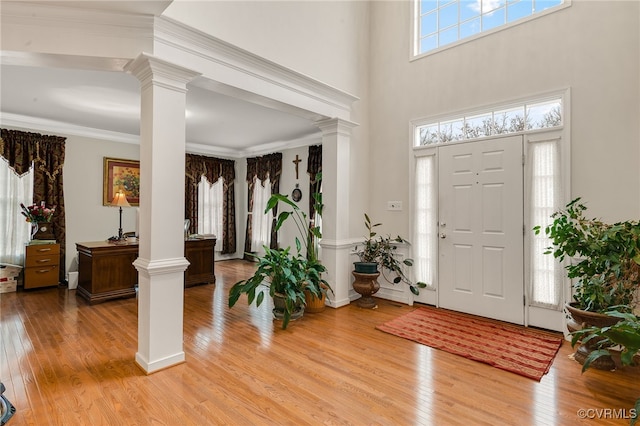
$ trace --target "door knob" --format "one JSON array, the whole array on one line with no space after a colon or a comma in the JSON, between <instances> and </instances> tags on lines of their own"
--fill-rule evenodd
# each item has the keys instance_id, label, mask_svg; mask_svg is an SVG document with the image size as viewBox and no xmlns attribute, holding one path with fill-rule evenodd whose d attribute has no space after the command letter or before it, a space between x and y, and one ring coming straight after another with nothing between
<instances>
[{"instance_id":1,"label":"door knob","mask_svg":"<svg viewBox=\"0 0 640 426\"><path fill-rule=\"evenodd\" d=\"M444 233L440 233L440 237L441 239L445 239L446 238L446 234Z\"/></svg>"}]
</instances>

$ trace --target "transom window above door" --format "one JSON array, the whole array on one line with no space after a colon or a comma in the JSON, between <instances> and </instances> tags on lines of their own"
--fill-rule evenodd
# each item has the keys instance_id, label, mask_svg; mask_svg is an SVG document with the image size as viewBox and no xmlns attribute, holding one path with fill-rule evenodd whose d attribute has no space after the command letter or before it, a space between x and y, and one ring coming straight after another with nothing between
<instances>
[{"instance_id":1,"label":"transom window above door","mask_svg":"<svg viewBox=\"0 0 640 426\"><path fill-rule=\"evenodd\" d=\"M433 145L462 140L475 139L510 133L525 132L562 126L563 122L563 114L562 97L555 97L547 99L538 99L516 104L505 105L461 115L449 116L439 120L416 122L414 146Z\"/></svg>"},{"instance_id":2,"label":"transom window above door","mask_svg":"<svg viewBox=\"0 0 640 426\"><path fill-rule=\"evenodd\" d=\"M465 40L487 34L525 21L562 8L569 5L570 0L421 0L415 0L414 15L414 56L419 56L433 52L443 47L448 47Z\"/></svg>"}]
</instances>

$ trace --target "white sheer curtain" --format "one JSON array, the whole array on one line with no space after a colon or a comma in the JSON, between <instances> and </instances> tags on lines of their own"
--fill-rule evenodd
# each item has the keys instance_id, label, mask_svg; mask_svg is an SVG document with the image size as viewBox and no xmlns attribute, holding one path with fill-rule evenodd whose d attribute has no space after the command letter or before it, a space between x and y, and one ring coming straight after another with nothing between
<instances>
[{"instance_id":1,"label":"white sheer curtain","mask_svg":"<svg viewBox=\"0 0 640 426\"><path fill-rule=\"evenodd\" d=\"M27 206L33 204L33 168L21 177L17 176L4 159L0 159L0 222L1 226L0 231L0 263L6 263L18 265L23 265L25 245L30 239L30 224L25 221L25 217L21 213L20 202Z\"/></svg>"},{"instance_id":2,"label":"white sheer curtain","mask_svg":"<svg viewBox=\"0 0 640 426\"><path fill-rule=\"evenodd\" d=\"M215 234L218 239L222 240L223 224L222 218L223 216L223 179L221 176L215 183L211 184L203 175L198 186L198 227L197 232L200 234ZM221 243L215 246L221 248Z\"/></svg>"},{"instance_id":3,"label":"white sheer curtain","mask_svg":"<svg viewBox=\"0 0 640 426\"><path fill-rule=\"evenodd\" d=\"M435 173L435 155L416 157L415 178L415 217L413 243L414 272L416 280L424 282L431 288L435 288L437 253L437 212L436 199L437 193Z\"/></svg>"},{"instance_id":4,"label":"white sheer curtain","mask_svg":"<svg viewBox=\"0 0 640 426\"><path fill-rule=\"evenodd\" d=\"M268 200L271 195L271 185L268 177L263 186L261 181L256 178L254 187L252 219L252 227L251 252L263 253L263 245L269 246L270 242L270 238L273 215L271 210L266 214L264 213Z\"/></svg>"},{"instance_id":5,"label":"white sheer curtain","mask_svg":"<svg viewBox=\"0 0 640 426\"><path fill-rule=\"evenodd\" d=\"M529 160L529 175L527 179L531 186L530 218L533 226L539 225L542 229L538 235L533 235L531 239L530 254L531 271L530 280L530 305L555 309L560 309L562 302L562 289L564 273L563 266L550 254L544 254L545 248L551 246L551 240L544 234L544 228L552 222L551 214L564 206L561 205L563 199L561 182L560 159L560 137L548 140L534 141L528 140Z\"/></svg>"}]
</instances>

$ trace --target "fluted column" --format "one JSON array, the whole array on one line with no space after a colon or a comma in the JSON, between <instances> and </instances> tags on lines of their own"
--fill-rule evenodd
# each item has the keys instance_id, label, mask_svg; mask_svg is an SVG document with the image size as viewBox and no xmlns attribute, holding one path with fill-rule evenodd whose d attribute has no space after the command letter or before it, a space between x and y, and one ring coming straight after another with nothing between
<instances>
[{"instance_id":1,"label":"fluted column","mask_svg":"<svg viewBox=\"0 0 640 426\"><path fill-rule=\"evenodd\" d=\"M184 256L184 236L185 118L187 83L200 74L146 54L141 54L125 68L141 82L140 156L139 256L134 265L138 271L138 350L135 357L137 363L149 373L183 362L185 358L183 347L183 308L184 274L188 264Z\"/></svg>"}]
</instances>

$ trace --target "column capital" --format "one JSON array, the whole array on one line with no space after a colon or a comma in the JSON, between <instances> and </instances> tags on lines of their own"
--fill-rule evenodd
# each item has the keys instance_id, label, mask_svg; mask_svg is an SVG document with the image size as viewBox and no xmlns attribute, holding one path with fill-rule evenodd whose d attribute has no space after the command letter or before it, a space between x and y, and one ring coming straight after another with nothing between
<instances>
[{"instance_id":1,"label":"column capital","mask_svg":"<svg viewBox=\"0 0 640 426\"><path fill-rule=\"evenodd\" d=\"M315 122L315 124L322 132L324 137L333 134L338 134L350 136L350 132L352 128L359 126L359 124L354 122L338 118L331 118L320 120Z\"/></svg>"},{"instance_id":2,"label":"column capital","mask_svg":"<svg viewBox=\"0 0 640 426\"><path fill-rule=\"evenodd\" d=\"M141 83L142 88L152 84L160 85L168 89L179 91L186 92L186 85L196 77L200 76L201 73L191 70L159 58L143 52L134 59L127 63L124 70L137 78Z\"/></svg>"}]
</instances>

